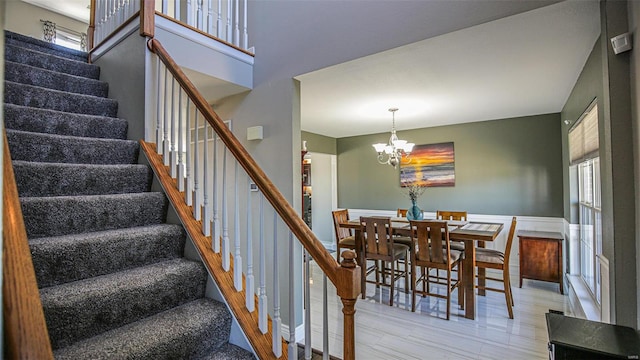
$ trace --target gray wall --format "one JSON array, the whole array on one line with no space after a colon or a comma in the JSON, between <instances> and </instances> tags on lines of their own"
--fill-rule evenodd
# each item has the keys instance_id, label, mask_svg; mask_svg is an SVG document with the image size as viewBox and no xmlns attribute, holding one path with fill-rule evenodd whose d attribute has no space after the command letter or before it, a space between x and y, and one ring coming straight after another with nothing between
<instances>
[{"instance_id":1,"label":"gray wall","mask_svg":"<svg viewBox=\"0 0 640 360\"><path fill-rule=\"evenodd\" d=\"M337 155L337 142L335 138L330 137L316 134L308 132L302 131L302 141L307 141L307 145L308 151L312 152L328 154Z\"/></svg>"},{"instance_id":2,"label":"gray wall","mask_svg":"<svg viewBox=\"0 0 640 360\"><path fill-rule=\"evenodd\" d=\"M563 215L562 192L562 173L560 117L558 113L421 129L399 132L398 137L420 144L454 142L455 160L455 187L429 187L418 201L418 205L425 211L445 210L464 210L476 214L482 214L559 217ZM375 135L344 138L338 139L338 207L343 208L353 208L393 210L399 207L408 207L410 202L399 186L399 170L377 162L376 154L371 144L388 140L389 132Z\"/></svg>"},{"instance_id":3,"label":"gray wall","mask_svg":"<svg viewBox=\"0 0 640 360\"><path fill-rule=\"evenodd\" d=\"M56 24L82 33L86 33L88 28L88 24L59 14L37 6L35 6L20 0L11 0L6 2L6 12L12 16L7 16L4 27L8 30L39 39L43 39L43 25L40 20L47 20L55 22Z\"/></svg>"}]
</instances>

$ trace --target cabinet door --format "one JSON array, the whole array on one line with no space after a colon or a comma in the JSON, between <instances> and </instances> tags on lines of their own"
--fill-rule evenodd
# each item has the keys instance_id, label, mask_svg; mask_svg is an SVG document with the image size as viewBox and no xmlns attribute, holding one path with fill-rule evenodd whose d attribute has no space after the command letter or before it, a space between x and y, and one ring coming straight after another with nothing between
<instances>
[{"instance_id":1,"label":"cabinet door","mask_svg":"<svg viewBox=\"0 0 640 360\"><path fill-rule=\"evenodd\" d=\"M522 264L521 272L523 277L533 279L548 281L558 281L560 273L558 257L559 256L558 241L550 240L545 240L526 238L521 238L520 245L520 253Z\"/></svg>"}]
</instances>

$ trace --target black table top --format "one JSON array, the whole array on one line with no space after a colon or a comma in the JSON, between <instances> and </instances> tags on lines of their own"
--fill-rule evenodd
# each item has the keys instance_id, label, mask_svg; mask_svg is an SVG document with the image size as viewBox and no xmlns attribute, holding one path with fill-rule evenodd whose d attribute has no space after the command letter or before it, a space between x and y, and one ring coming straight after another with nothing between
<instances>
[{"instance_id":1,"label":"black table top","mask_svg":"<svg viewBox=\"0 0 640 360\"><path fill-rule=\"evenodd\" d=\"M640 335L633 328L622 326L603 323L565 316L560 314L548 313L546 315L547 326L550 343L564 346L576 349L599 353L609 356L630 359L638 359L640 355Z\"/></svg>"}]
</instances>

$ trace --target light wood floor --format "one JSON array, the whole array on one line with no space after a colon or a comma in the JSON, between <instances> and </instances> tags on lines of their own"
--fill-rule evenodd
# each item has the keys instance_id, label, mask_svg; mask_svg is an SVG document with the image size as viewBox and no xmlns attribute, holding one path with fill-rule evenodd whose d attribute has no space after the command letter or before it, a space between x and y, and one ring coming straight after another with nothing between
<instances>
[{"instance_id":1,"label":"light wood floor","mask_svg":"<svg viewBox=\"0 0 640 360\"><path fill-rule=\"evenodd\" d=\"M446 300L442 299L417 297L418 305L415 313L411 313L411 295L404 293L403 279L397 283L403 289L396 294L393 307L389 306L389 288L376 289L374 284L367 284L366 299L359 299L356 306L356 359L548 359L547 343L548 339L544 314L550 309L562 311L569 315L569 303L567 297L559 293L557 284L528 280L524 280L523 288L518 288L517 276L512 278L515 305L513 321L508 318L504 294L488 291L486 297L477 297L476 320L466 319L457 305L457 290L453 295L450 321L445 320ZM312 347L322 350L322 272L312 261L311 270ZM329 336L330 354L342 358L342 307L334 288L329 281L328 290Z\"/></svg>"}]
</instances>

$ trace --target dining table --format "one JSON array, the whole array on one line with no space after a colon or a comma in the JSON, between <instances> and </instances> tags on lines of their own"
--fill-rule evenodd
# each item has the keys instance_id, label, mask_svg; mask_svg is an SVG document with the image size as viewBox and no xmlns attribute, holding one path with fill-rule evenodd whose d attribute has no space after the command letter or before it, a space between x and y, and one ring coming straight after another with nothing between
<instances>
[{"instance_id":1,"label":"dining table","mask_svg":"<svg viewBox=\"0 0 640 360\"><path fill-rule=\"evenodd\" d=\"M476 222L468 222L468 223L449 232L449 239L464 242L465 250L462 269L462 276L464 299L465 317L469 319L475 319L476 314L475 269L475 259L476 257L475 250L477 242L481 242L494 241L503 229L504 224L500 223ZM484 280L484 277L480 277L479 281Z\"/></svg>"}]
</instances>

